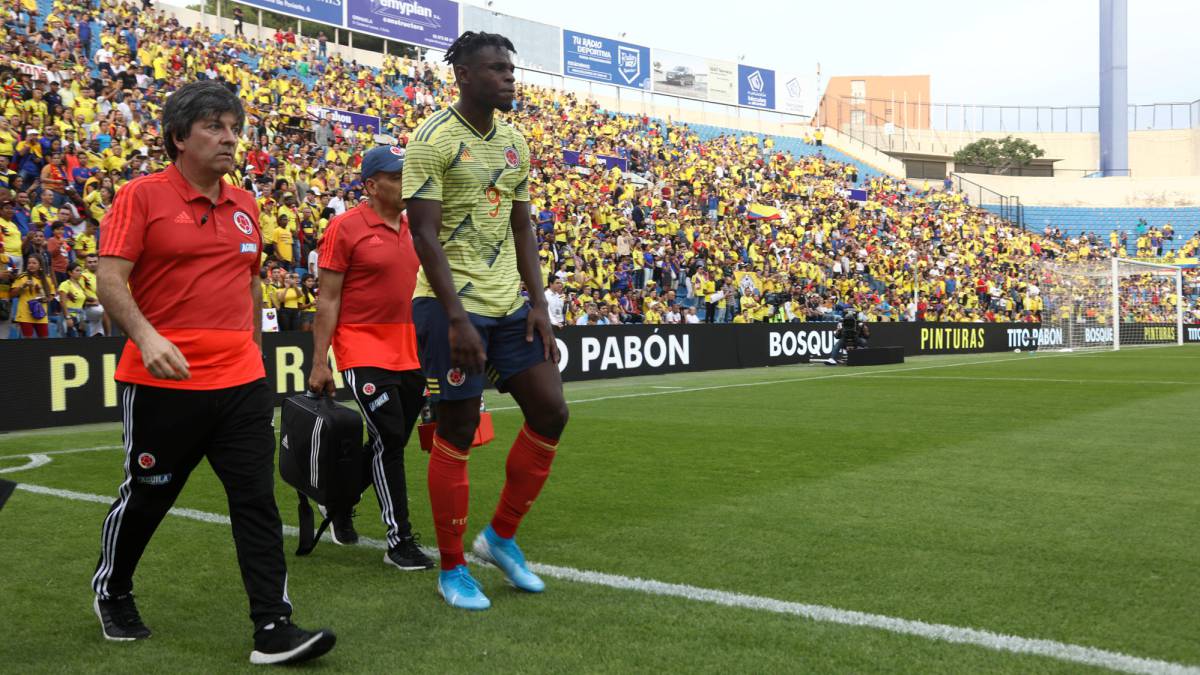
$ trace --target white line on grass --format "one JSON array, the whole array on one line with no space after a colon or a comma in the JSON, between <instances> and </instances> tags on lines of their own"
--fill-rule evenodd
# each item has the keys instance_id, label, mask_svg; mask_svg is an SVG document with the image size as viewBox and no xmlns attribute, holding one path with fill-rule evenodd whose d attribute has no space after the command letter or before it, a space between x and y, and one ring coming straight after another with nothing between
<instances>
[{"instance_id":1,"label":"white line on grass","mask_svg":"<svg viewBox=\"0 0 1200 675\"><path fill-rule=\"evenodd\" d=\"M989 631L906 619L704 588L683 584L676 584L531 562L530 566L537 574L568 581L745 609L797 616L819 622L875 629L938 641L977 646L996 651L1039 656L1127 673L1181 675L1200 675L1200 667L1134 656L1112 651L1048 640L1000 634ZM110 504L112 499L104 496L36 485L17 484L19 490L77 501ZM229 516L192 509L175 507L168 511L170 515L207 523L229 525ZM386 542L360 537L360 546L378 549L386 549ZM285 536L298 537L298 528L284 525ZM468 556L475 565L481 561Z\"/></svg>"},{"instance_id":2,"label":"white line on grass","mask_svg":"<svg viewBox=\"0 0 1200 675\"><path fill-rule=\"evenodd\" d=\"M123 449L125 446L117 445L100 446L47 451L37 451L26 453L17 453L6 455L0 455L0 459L15 457L31 457L35 455L46 455L48 456L66 454L84 453L111 450Z\"/></svg>"},{"instance_id":3,"label":"white line on grass","mask_svg":"<svg viewBox=\"0 0 1200 675\"><path fill-rule=\"evenodd\" d=\"M1096 379L1073 379L1005 377L975 377L953 376L919 375L912 376L879 374L868 373L864 375L869 378L915 380L979 381L984 382L993 381L1016 382L1053 383L1084 384L1117 384L1146 385L1187 385L1196 386L1200 385L1200 381L1146 380Z\"/></svg>"},{"instance_id":4,"label":"white line on grass","mask_svg":"<svg viewBox=\"0 0 1200 675\"><path fill-rule=\"evenodd\" d=\"M566 403L570 405L620 399L667 395L734 388L752 387L765 385L859 377L870 374L880 374L897 373L963 366L1000 363L1015 359L994 358L978 361L943 363L932 365L900 368L881 371L862 371L847 373L837 373L828 375L779 379L675 389L664 391L640 392L571 400ZM489 412L519 410L519 406L505 406L501 407L489 408ZM1055 356L1074 356L1068 353L1041 357L1042 358L1051 358Z\"/></svg>"},{"instance_id":5,"label":"white line on grass","mask_svg":"<svg viewBox=\"0 0 1200 675\"><path fill-rule=\"evenodd\" d=\"M41 454L32 454L28 455L29 459L25 464L19 466L0 468L0 474L13 473L20 471L29 470L43 466L51 462L51 458L42 452Z\"/></svg>"},{"instance_id":6,"label":"white line on grass","mask_svg":"<svg viewBox=\"0 0 1200 675\"><path fill-rule=\"evenodd\" d=\"M977 361L944 363L879 371L873 373L865 371L824 375L705 386L688 388L650 385L662 391L632 393L580 399L568 401L570 405L608 400L683 393L731 388L739 388L784 383L825 380L866 375L916 371L940 368L1007 362L1014 359L1004 359L1009 354L1000 354L998 358ZM121 445L114 445L43 452L39 454L63 454L112 449L123 449ZM488 412L519 410L519 406L505 406L503 407L488 408ZM28 456L32 453L15 453L10 455L0 455L0 458ZM1073 356L1069 353L1053 356Z\"/></svg>"},{"instance_id":7,"label":"white line on grass","mask_svg":"<svg viewBox=\"0 0 1200 675\"><path fill-rule=\"evenodd\" d=\"M31 436L39 436L61 434L63 429L57 427L47 428L0 432L0 441ZM95 431L100 432L106 431L114 428L119 429L122 424L118 421L111 422L91 423L71 426L71 431L83 433Z\"/></svg>"}]
</instances>

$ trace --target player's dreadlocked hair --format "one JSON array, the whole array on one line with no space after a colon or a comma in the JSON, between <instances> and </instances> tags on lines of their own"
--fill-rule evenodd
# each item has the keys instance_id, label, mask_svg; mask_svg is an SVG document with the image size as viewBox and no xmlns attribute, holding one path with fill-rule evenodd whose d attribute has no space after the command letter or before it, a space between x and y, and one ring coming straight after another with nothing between
<instances>
[{"instance_id":1,"label":"player's dreadlocked hair","mask_svg":"<svg viewBox=\"0 0 1200 675\"><path fill-rule=\"evenodd\" d=\"M505 36L494 33L467 31L459 36L446 52L444 61L452 65L458 65L482 48L491 46L492 47L503 48L515 53L516 51L511 41Z\"/></svg>"}]
</instances>

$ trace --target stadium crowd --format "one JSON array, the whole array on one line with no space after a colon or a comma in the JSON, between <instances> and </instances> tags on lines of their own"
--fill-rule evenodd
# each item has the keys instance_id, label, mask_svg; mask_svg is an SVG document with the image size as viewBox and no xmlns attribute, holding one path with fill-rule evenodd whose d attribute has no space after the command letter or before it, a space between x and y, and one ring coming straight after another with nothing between
<instances>
[{"instance_id":1,"label":"stadium crowd","mask_svg":"<svg viewBox=\"0 0 1200 675\"><path fill-rule=\"evenodd\" d=\"M852 310L870 321L1038 321L1044 304L1038 289L1049 281L1042 262L1105 259L1126 245L1127 234L1064 236L1060 231L1030 232L966 203L959 193L914 188L897 178L858 176L856 167L827 159L812 137L811 155L776 151L772 137L729 135L704 140L686 125L613 114L571 93L525 85L509 118L526 134L534 161L530 189L553 319L558 324L831 321ZM13 321L25 336L45 336L54 322L60 335L113 334L95 294L95 256L102 218L123 183L166 166L167 160L157 122L166 95L197 77L222 81L241 96L250 114L239 150L239 170L231 178L257 194L264 241L264 310L280 330L311 330L319 287L315 250L330 218L356 205L362 196L358 168L363 152L382 142L404 143L423 118L454 100L449 72L435 65L390 55L376 70L329 52L326 42L279 31L266 41L186 26L156 10L116 1L55 0L48 16L38 16L36 0L5 5L0 37L7 46L0 58L0 152L7 169L0 200L4 252L0 272L2 338ZM1137 226L1135 242L1139 256L1176 260L1200 253L1200 234L1176 246L1172 229ZM1141 320L1170 320L1179 301L1200 321L1196 295L1153 291L1133 309ZM379 130L336 123L308 111L310 104L380 117ZM563 150L579 151L578 162L567 163Z\"/></svg>"}]
</instances>

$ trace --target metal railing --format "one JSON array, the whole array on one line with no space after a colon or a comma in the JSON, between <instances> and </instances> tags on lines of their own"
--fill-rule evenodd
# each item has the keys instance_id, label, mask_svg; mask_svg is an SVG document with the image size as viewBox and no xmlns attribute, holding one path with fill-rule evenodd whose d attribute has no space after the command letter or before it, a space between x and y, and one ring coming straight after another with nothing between
<instances>
[{"instance_id":1,"label":"metal railing","mask_svg":"<svg viewBox=\"0 0 1200 675\"><path fill-rule=\"evenodd\" d=\"M823 123L829 126L858 125L866 122L866 118L878 119L883 123L915 130L985 132L1099 133L1099 106L1018 106L934 103L872 98L856 98L840 96L834 101L822 101ZM1128 131L1193 129L1200 128L1200 99L1192 101L1128 105Z\"/></svg>"},{"instance_id":2,"label":"metal railing","mask_svg":"<svg viewBox=\"0 0 1200 675\"><path fill-rule=\"evenodd\" d=\"M951 177L954 190L962 194L967 203L973 206L987 208L1003 218L1025 229L1024 212L1019 196L1013 195L1003 195L980 184L965 178L961 174L953 173Z\"/></svg>"}]
</instances>

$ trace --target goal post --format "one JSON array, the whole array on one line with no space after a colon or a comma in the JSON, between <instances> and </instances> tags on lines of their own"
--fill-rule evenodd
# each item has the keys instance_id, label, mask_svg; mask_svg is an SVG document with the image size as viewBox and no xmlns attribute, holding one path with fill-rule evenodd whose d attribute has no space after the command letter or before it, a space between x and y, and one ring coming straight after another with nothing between
<instances>
[{"instance_id":1,"label":"goal post","mask_svg":"<svg viewBox=\"0 0 1200 675\"><path fill-rule=\"evenodd\" d=\"M1041 280L1042 327L1054 330L1048 335L1061 336L1060 344L1042 345L1042 349L1058 348L1075 351L1117 350L1126 347L1175 345L1184 343L1184 319L1183 268L1175 265L1113 257L1107 260L1047 261L1043 264Z\"/></svg>"}]
</instances>

